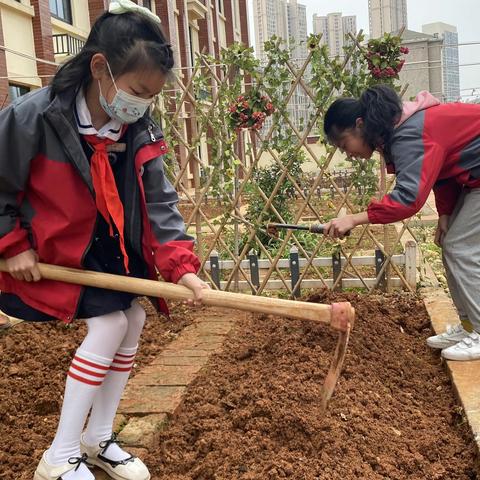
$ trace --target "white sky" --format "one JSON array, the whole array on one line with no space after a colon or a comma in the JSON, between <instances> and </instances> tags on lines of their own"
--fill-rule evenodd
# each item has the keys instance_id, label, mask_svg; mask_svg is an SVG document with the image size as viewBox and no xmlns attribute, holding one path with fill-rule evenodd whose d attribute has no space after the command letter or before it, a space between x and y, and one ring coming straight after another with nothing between
<instances>
[{"instance_id":1,"label":"white sky","mask_svg":"<svg viewBox=\"0 0 480 480\"><path fill-rule=\"evenodd\" d=\"M421 31L423 24L441 21L456 26L459 37L459 43L478 41L479 45L459 46L460 64L471 63L479 63L479 65L460 67L460 77L461 89L477 88L476 95L480 94L480 0L407 0L408 22L408 28L412 30ZM345 15L357 15L357 28L362 29L368 34L368 0L333 0L329 1L315 0L298 0L298 2L307 6L307 21L309 32L312 31L313 14L324 15L333 12L341 12ZM251 44L254 44L253 25L253 19L250 11ZM465 90L462 95L473 93ZM252 0L248 0L251 8Z\"/></svg>"}]
</instances>

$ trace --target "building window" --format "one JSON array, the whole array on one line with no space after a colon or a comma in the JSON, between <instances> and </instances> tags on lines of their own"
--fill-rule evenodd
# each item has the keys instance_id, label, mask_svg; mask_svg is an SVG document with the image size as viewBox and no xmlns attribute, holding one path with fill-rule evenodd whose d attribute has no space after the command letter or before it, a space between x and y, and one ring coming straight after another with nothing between
<instances>
[{"instance_id":1,"label":"building window","mask_svg":"<svg viewBox=\"0 0 480 480\"><path fill-rule=\"evenodd\" d=\"M219 0L217 1L218 7L218 11L221 15L222 14L224 13L224 9L223 0Z\"/></svg>"},{"instance_id":2,"label":"building window","mask_svg":"<svg viewBox=\"0 0 480 480\"><path fill-rule=\"evenodd\" d=\"M152 7L151 0L143 0L143 6L147 8L151 11L152 11Z\"/></svg>"},{"instance_id":3,"label":"building window","mask_svg":"<svg viewBox=\"0 0 480 480\"><path fill-rule=\"evenodd\" d=\"M13 84L9 84L9 93L10 99L12 102L16 99L28 93L29 93L30 89L31 88L20 85Z\"/></svg>"},{"instance_id":4,"label":"building window","mask_svg":"<svg viewBox=\"0 0 480 480\"><path fill-rule=\"evenodd\" d=\"M70 0L49 0L50 10L51 14L55 17L67 23L72 24L72 20L71 5Z\"/></svg>"}]
</instances>

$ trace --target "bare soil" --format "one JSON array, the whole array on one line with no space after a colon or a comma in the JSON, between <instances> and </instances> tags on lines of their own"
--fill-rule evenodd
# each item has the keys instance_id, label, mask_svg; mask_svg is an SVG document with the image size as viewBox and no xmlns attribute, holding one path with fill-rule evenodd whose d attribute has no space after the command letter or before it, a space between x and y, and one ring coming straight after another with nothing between
<instances>
[{"instance_id":1,"label":"bare soil","mask_svg":"<svg viewBox=\"0 0 480 480\"><path fill-rule=\"evenodd\" d=\"M425 338L431 334L428 316L420 299L400 294L368 297L353 293L335 294L327 291L311 297L311 301L327 303L349 299L356 308L357 317L343 374L326 414L321 413L319 398L320 388L335 346L335 335L325 325L264 315L253 315L244 320L239 316L238 327L226 344L223 352L213 357L203 375L195 380L167 428L158 435L157 446L146 459L155 480L275 480L279 479L326 480L382 479L463 480L480 478L475 446L438 353L430 351L425 344Z\"/></svg>"}]
</instances>

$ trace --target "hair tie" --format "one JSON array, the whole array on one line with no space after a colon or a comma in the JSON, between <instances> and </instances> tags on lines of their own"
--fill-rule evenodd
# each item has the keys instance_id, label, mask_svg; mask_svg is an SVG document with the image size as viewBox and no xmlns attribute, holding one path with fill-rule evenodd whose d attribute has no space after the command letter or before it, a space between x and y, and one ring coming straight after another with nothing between
<instances>
[{"instance_id":1,"label":"hair tie","mask_svg":"<svg viewBox=\"0 0 480 480\"><path fill-rule=\"evenodd\" d=\"M162 52L163 51L169 59L173 57L173 52L171 44L167 43L165 43L161 45Z\"/></svg>"},{"instance_id":2,"label":"hair tie","mask_svg":"<svg viewBox=\"0 0 480 480\"><path fill-rule=\"evenodd\" d=\"M137 5L133 1L129 0L112 0L109 5L108 13L115 14L121 14L130 12L134 12L139 13L147 17L157 23L161 23L160 18L149 10L148 8Z\"/></svg>"}]
</instances>

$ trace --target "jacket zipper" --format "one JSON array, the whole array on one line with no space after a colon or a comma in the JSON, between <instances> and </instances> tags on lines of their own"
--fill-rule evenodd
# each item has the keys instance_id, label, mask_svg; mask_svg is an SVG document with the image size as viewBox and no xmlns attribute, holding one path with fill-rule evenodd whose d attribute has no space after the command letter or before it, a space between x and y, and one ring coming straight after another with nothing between
<instances>
[{"instance_id":1,"label":"jacket zipper","mask_svg":"<svg viewBox=\"0 0 480 480\"><path fill-rule=\"evenodd\" d=\"M157 140L153 132L153 125L150 123L148 127L148 131L150 135L151 142L154 143L157 141Z\"/></svg>"},{"instance_id":2,"label":"jacket zipper","mask_svg":"<svg viewBox=\"0 0 480 480\"><path fill-rule=\"evenodd\" d=\"M143 142L139 142L139 145L134 152L134 161L140 149L145 146L157 142L161 139L157 139L153 131L153 124L149 123L147 130L151 141ZM135 218L135 208L132 208L130 218L130 231L134 232ZM133 201L132 206L134 207L136 205L138 192L137 188L141 188L138 186L134 191ZM140 237L140 252L142 257L144 257L142 240ZM138 183L139 181L139 174L135 166L135 178ZM141 228L144 228L141 224Z\"/></svg>"}]
</instances>

